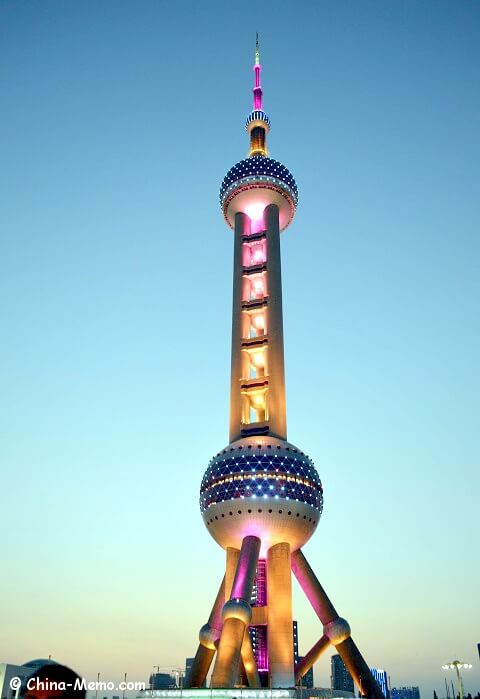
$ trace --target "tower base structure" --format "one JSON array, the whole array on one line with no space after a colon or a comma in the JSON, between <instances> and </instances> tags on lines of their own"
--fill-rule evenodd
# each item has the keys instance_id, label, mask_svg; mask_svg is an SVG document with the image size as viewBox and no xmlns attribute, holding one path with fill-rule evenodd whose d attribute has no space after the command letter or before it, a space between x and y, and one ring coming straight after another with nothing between
<instances>
[{"instance_id":1,"label":"tower base structure","mask_svg":"<svg viewBox=\"0 0 480 699\"><path fill-rule=\"evenodd\" d=\"M188 691L201 691L201 696L222 697L238 697L238 690L244 687L245 699L268 697L274 699L273 690L277 699L291 699L304 676L330 644L334 646L354 680L362 696L374 699L384 699L383 693L353 640L348 622L339 616L300 548L292 552L288 542L278 543L268 549L266 559L266 604L251 607L251 603L257 570L262 562L258 560L262 542L255 536L246 536L239 551L231 548L227 549L227 573L221 586L207 624L200 631L200 644L186 685ZM292 640L293 619L292 612L291 571L292 571L323 626L323 633L319 640L298 663L294 664ZM266 626L268 640L266 661L268 674L268 688L261 688L259 669L252 648L251 631L259 626ZM201 689L207 678L214 656L215 661L211 678L211 690ZM312 690L299 687L299 691L312 695ZM222 606L222 591L226 596Z\"/></svg>"},{"instance_id":2,"label":"tower base structure","mask_svg":"<svg viewBox=\"0 0 480 699\"><path fill-rule=\"evenodd\" d=\"M312 697L326 699L353 699L355 695L351 692L340 690L333 690L329 688L320 688L308 689L301 687L293 689L256 689L239 687L228 689L213 689L199 688L160 690L143 690L136 699L306 699Z\"/></svg>"}]
</instances>

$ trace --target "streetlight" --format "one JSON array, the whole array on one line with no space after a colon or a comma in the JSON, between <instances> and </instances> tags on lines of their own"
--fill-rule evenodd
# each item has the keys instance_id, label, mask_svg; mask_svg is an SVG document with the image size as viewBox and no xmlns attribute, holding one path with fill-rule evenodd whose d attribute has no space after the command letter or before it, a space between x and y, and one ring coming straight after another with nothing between
<instances>
[{"instance_id":1,"label":"streetlight","mask_svg":"<svg viewBox=\"0 0 480 699\"><path fill-rule=\"evenodd\" d=\"M127 673L124 673L124 679L123 688L122 699L125 699L125 693L126 685Z\"/></svg>"},{"instance_id":2,"label":"streetlight","mask_svg":"<svg viewBox=\"0 0 480 699\"><path fill-rule=\"evenodd\" d=\"M457 660L455 660L450 663L445 665L442 665L442 669L447 670L454 670L456 671L459 694L460 699L463 699L463 684L460 672L461 669L472 669L472 664L463 663Z\"/></svg>"}]
</instances>

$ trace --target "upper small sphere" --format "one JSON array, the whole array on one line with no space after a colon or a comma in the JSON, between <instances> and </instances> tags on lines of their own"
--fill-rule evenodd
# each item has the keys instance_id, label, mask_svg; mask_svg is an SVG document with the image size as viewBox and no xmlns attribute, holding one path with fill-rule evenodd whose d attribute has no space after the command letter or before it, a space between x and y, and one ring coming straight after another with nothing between
<instances>
[{"instance_id":1,"label":"upper small sphere","mask_svg":"<svg viewBox=\"0 0 480 699\"><path fill-rule=\"evenodd\" d=\"M270 436L256 436L238 440L229 445L212 459L203 478L200 491L200 507L204 521L213 538L224 548L231 547L240 548L244 537L250 535L258 536L261 541L261 556L276 543L288 542L294 551L305 544L316 529L323 507L323 491L320 479L312 461L299 449L286 441Z\"/></svg>"},{"instance_id":2,"label":"upper small sphere","mask_svg":"<svg viewBox=\"0 0 480 699\"><path fill-rule=\"evenodd\" d=\"M220 189L220 204L226 220L230 227L234 228L235 214L241 212L249 215L251 210L258 211L261 206L265 207L271 204L276 204L279 209L280 230L284 230L289 224L293 218L298 201L298 190L294 178L288 169L279 162L271 158L257 155L243 160L236 164L227 172Z\"/></svg>"},{"instance_id":3,"label":"upper small sphere","mask_svg":"<svg viewBox=\"0 0 480 699\"><path fill-rule=\"evenodd\" d=\"M254 110L247 116L245 125L248 132L251 127L250 125L254 123L258 123L264 126L269 130L271 126L270 118L268 116L263 110Z\"/></svg>"}]
</instances>

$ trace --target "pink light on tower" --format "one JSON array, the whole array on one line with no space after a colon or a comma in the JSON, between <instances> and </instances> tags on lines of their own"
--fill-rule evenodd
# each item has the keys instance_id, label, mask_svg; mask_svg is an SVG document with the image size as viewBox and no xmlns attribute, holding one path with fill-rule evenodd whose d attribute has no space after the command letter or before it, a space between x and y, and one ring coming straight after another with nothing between
<instances>
[{"instance_id":1,"label":"pink light on tower","mask_svg":"<svg viewBox=\"0 0 480 699\"><path fill-rule=\"evenodd\" d=\"M259 55L259 46L258 33L257 31L256 38L255 65L254 64L255 81L255 85L253 89L253 106L254 110L263 110L263 102L262 100L263 94L260 82L261 65Z\"/></svg>"},{"instance_id":2,"label":"pink light on tower","mask_svg":"<svg viewBox=\"0 0 480 699\"><path fill-rule=\"evenodd\" d=\"M261 231L264 229L263 214L266 207L266 203L262 201L255 200L245 206L244 210L247 215L250 219L251 223L251 233L256 233Z\"/></svg>"}]
</instances>

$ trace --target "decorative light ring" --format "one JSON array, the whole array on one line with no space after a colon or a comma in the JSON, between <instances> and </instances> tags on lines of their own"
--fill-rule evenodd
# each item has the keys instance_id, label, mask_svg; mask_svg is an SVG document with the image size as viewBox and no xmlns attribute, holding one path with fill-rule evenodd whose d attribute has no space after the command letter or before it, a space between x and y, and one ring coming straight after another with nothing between
<instances>
[{"instance_id":1,"label":"decorative light ring","mask_svg":"<svg viewBox=\"0 0 480 699\"><path fill-rule=\"evenodd\" d=\"M260 127L264 129L267 134L270 130L271 126L270 118L262 111L260 110L255 110L249 114L246 120L245 127L247 132L249 133L256 127Z\"/></svg>"},{"instance_id":2,"label":"decorative light ring","mask_svg":"<svg viewBox=\"0 0 480 699\"><path fill-rule=\"evenodd\" d=\"M230 193L225 200L223 207L223 212L225 220L229 226L231 226L227 214L228 206L238 193L251 189L267 189L279 193L288 203L290 207L290 216L288 222L284 227L285 228L289 225L295 213L296 207L292 197L292 192L282 183L276 183L270 182L266 181L247 182L242 186L237 184L237 186L231 189Z\"/></svg>"},{"instance_id":3,"label":"decorative light ring","mask_svg":"<svg viewBox=\"0 0 480 699\"><path fill-rule=\"evenodd\" d=\"M296 207L298 200L298 189L295 180L289 170L281 163L271 158L257 155L243 160L234 165L227 173L220 188L219 198L221 207L223 208L225 195L231 188L234 183L242 182L248 178L252 181L261 181L268 180L285 186L290 189L292 198Z\"/></svg>"}]
</instances>

